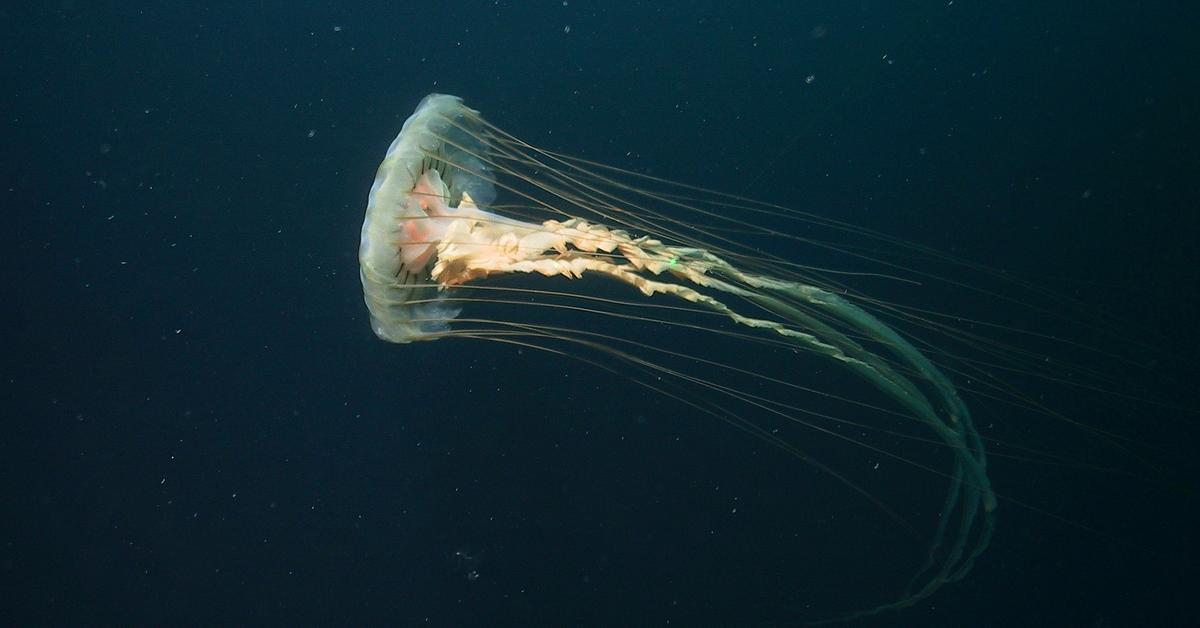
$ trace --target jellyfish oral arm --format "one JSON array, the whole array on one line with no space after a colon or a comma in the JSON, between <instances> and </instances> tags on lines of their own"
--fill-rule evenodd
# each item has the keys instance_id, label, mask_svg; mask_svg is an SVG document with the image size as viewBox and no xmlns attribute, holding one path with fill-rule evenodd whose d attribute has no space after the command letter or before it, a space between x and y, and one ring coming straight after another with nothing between
<instances>
[{"instance_id":1,"label":"jellyfish oral arm","mask_svg":"<svg viewBox=\"0 0 1200 628\"><path fill-rule=\"evenodd\" d=\"M521 222L471 207L460 211L463 216L450 222L437 249L437 258L430 276L442 286L453 286L503 273L532 273L578 279L588 272L603 275L633 286L646 296L661 294L672 295L725 315L736 322L749 327L768 329L841 361L857 362L836 346L823 342L813 335L776 321L751 317L738 313L721 300L698 289L704 287L746 298L758 298L755 293L708 274L714 270L759 284L770 281L741 273L719 257L700 249L670 246L647 236L635 238L623 231L575 219L560 222L551 220L538 224Z\"/></svg>"},{"instance_id":2,"label":"jellyfish oral arm","mask_svg":"<svg viewBox=\"0 0 1200 628\"><path fill-rule=\"evenodd\" d=\"M437 245L437 261L433 266L432 278L443 285L456 285L495 274L510 273L536 273L548 276L579 278L588 271L613 277L634 285L647 295L671 291L668 284L652 281L640 273L657 275L671 268L673 256L664 251L648 251L641 246L648 243L660 248L662 243L646 238L631 239L626 233L574 219L561 222L549 220L540 224L523 222L471 208L449 224L444 239Z\"/></svg>"}]
</instances>

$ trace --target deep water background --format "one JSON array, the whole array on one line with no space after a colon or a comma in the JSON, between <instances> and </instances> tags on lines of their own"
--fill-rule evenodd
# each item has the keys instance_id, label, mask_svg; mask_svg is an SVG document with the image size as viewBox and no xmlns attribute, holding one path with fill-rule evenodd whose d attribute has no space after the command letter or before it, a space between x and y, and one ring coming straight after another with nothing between
<instances>
[{"instance_id":1,"label":"deep water background","mask_svg":"<svg viewBox=\"0 0 1200 628\"><path fill-rule=\"evenodd\" d=\"M0 366L0 623L8 625L138 625L737 626L787 623L889 599L920 560L923 544L837 482L706 417L697 417L585 365L468 341L393 347L372 337L361 300L356 255L363 206L381 154L418 101L431 90L457 94L504 129L542 146L634 170L812 211L962 256L1072 298L1126 332L1118 341L1065 322L1046 330L1132 358L1096 365L1147 391L1133 402L1047 385L1030 393L1094 428L1130 439L1100 455L1079 433L981 404L981 424L1004 423L1006 437L1095 467L1070 472L999 460L992 476L1004 496L996 539L968 579L905 612L860 622L879 626L1196 626L1196 414L1197 288L1200 265L1200 81L1195 70L1197 11L1190 2L601 2L559 1L437 3L100 3L69 1L0 9L4 316ZM907 295L913 304L1023 327L1029 309L938 285ZM874 464L863 451L814 452L833 469ZM912 518L939 505L937 477L931 491L914 488ZM892 492L879 497L903 509L911 500ZM819 266L818 253L786 252Z\"/></svg>"}]
</instances>

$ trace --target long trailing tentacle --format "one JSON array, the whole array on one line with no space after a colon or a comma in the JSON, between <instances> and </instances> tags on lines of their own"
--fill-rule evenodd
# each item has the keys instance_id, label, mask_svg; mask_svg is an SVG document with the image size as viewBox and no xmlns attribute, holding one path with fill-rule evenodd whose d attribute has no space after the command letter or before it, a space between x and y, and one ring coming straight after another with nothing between
<instances>
[{"instance_id":1,"label":"long trailing tentacle","mask_svg":"<svg viewBox=\"0 0 1200 628\"><path fill-rule=\"evenodd\" d=\"M963 578L990 542L997 500L988 479L985 450L970 414L951 381L909 341L860 307L819 287L744 272L704 249L670 246L650 237L633 237L621 231L575 219L538 224L492 219L481 212L454 221L440 245L431 277L443 285L453 286L501 273L527 273L578 278L587 273L601 274L635 287L645 295L668 294L724 315L738 324L773 332L800 348L822 354L844 365L901 405L940 439L954 455L954 465L940 520L930 546L927 561L915 575L909 590L895 601L850 615L857 617L909 606L933 594L943 585ZM720 297L720 293L736 297L771 314L772 318L741 313ZM829 323L833 319L884 349L894 363Z\"/></svg>"}]
</instances>

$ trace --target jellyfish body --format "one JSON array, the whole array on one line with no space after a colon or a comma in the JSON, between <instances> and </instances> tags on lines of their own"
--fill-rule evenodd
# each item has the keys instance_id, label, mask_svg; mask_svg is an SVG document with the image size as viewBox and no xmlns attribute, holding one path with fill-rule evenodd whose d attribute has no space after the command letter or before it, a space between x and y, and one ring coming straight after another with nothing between
<instances>
[{"instance_id":1,"label":"jellyfish body","mask_svg":"<svg viewBox=\"0 0 1200 628\"><path fill-rule=\"evenodd\" d=\"M548 338L576 347L604 351L636 372L683 380L745 405L790 418L795 408L706 378L659 366L647 357L605 344L610 336L564 326L531 325L518 320L467 319L462 330L453 326L466 304L485 300L487 279L502 275L537 275L559 282L591 276L606 277L636 289L644 298L666 300L731 321L734 330L712 324L711 334L733 334L822 356L861 377L928 430L952 456L952 467L942 473L949 485L925 565L919 570L908 590L898 598L852 616L909 606L966 575L991 538L996 500L988 478L985 451L968 410L950 379L908 339L862 307L823 286L805 282L787 267L707 244L697 233L722 241L724 236L660 215L648 215L624 202L631 190L623 185L604 187L610 180L556 154L537 149L493 127L455 97L434 94L424 100L389 148L370 194L360 249L361 278L374 332L384 340L400 343L459 335L529 345ZM521 220L489 209L497 186L524 201L513 208L543 220ZM786 450L797 451L763 430L739 420L738 426ZM666 205L683 207L682 195L656 197ZM786 385L787 374L764 374L759 377ZM666 237L632 230L650 228L661 225ZM719 360L699 360L727 370Z\"/></svg>"},{"instance_id":2,"label":"jellyfish body","mask_svg":"<svg viewBox=\"0 0 1200 628\"><path fill-rule=\"evenodd\" d=\"M373 329L381 339L400 343L435 337L459 311L445 301L446 294L430 284L429 276L434 250L457 211L475 207L476 198L486 204L495 196L487 176L487 166L476 157L487 149L468 126L471 119L463 114L468 111L456 97L434 94L425 99L389 147L370 192L359 248L360 275Z\"/></svg>"}]
</instances>

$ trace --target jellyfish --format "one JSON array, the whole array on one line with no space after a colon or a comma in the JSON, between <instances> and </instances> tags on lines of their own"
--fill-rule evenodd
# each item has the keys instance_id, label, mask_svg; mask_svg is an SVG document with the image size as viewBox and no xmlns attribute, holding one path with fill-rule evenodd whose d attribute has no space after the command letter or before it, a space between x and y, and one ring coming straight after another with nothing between
<instances>
[{"instance_id":1,"label":"jellyfish","mask_svg":"<svg viewBox=\"0 0 1200 628\"><path fill-rule=\"evenodd\" d=\"M788 356L813 356L858 380L894 405L894 414L924 430L928 439L948 451L949 468L932 470L948 485L925 561L902 594L842 619L909 607L966 576L991 539L997 500L989 479L984 444L954 383L917 343L870 311L874 301L859 300L817 271L756 247L755 239L788 236L795 245L813 242L756 224L756 218L789 210L638 174L630 184L619 169L541 149L499 129L453 95L431 94L421 102L386 152L369 195L359 250L361 284L373 331L380 339L398 344L453 338L487 340L583 359L715 417L838 476L795 444L748 417L745 410L798 422L836 438L854 439L808 419L809 410L785 393L812 390L801 374L788 372ZM628 320L649 323L664 331L660 343L631 339L621 331ZM764 347L782 358L769 364L742 357L741 345ZM511 277L536 278L536 287L504 282ZM538 307L553 314L536 319L528 314ZM667 344L679 332L690 340L676 345ZM600 281L606 288L575 287ZM870 493L846 482L874 502Z\"/></svg>"}]
</instances>

